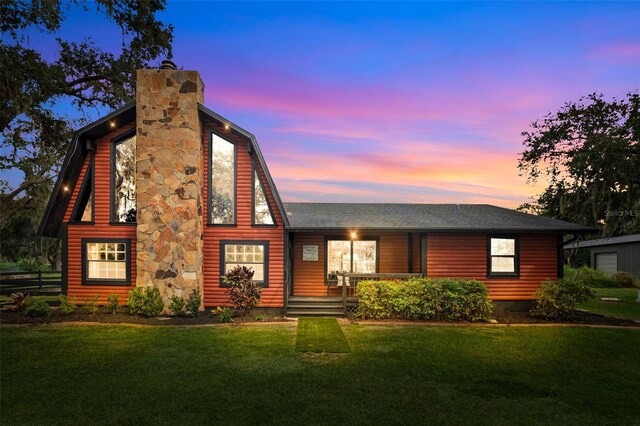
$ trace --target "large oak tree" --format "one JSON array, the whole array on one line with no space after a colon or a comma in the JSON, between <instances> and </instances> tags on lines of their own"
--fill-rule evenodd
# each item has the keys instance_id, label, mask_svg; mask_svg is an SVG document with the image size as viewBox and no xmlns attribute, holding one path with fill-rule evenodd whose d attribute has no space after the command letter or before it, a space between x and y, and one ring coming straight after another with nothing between
<instances>
[{"instance_id":1,"label":"large oak tree","mask_svg":"<svg viewBox=\"0 0 640 426\"><path fill-rule=\"evenodd\" d=\"M560 110L532 123L530 130L522 133L525 149L519 160L519 168L532 182L542 178L549 182L548 188L531 203L520 207L539 214L598 228L602 237L628 234L640 232L640 95L633 91L621 99L606 100L601 94L591 94L575 102L566 103Z\"/></svg>"},{"instance_id":2,"label":"large oak tree","mask_svg":"<svg viewBox=\"0 0 640 426\"><path fill-rule=\"evenodd\" d=\"M0 122L2 129L0 144L0 173L20 171L23 177L20 183L9 184L5 174L0 181L0 227L7 226L28 216L34 224L38 221L69 142L72 130L85 122L87 109L98 107L114 109L133 99L135 87L135 69L150 67L152 61L171 57L172 27L159 21L156 15L165 8L165 0L96 0L89 2L78 0L2 0L0 4L0 28L2 35L0 46ZM80 41L62 39L59 35L66 14L73 10L89 14L98 14L115 26L122 34L122 45L99 46L91 36L91 27L83 29L87 34L79 34ZM40 51L35 43L26 43L34 35L51 40L56 51ZM73 111L62 116L60 110Z\"/></svg>"}]
</instances>

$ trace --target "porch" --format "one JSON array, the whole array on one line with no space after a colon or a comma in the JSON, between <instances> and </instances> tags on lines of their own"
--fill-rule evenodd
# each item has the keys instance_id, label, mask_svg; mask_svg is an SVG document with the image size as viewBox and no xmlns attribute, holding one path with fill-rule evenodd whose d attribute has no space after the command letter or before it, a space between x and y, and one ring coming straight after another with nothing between
<instances>
[{"instance_id":1,"label":"porch","mask_svg":"<svg viewBox=\"0 0 640 426\"><path fill-rule=\"evenodd\" d=\"M287 307L286 311L288 315L297 316L311 315L316 316L345 316L356 312L358 303L357 290L357 286L361 281L396 280L405 280L410 278L423 276L419 273L362 273L336 272L331 276L335 277L335 282L331 279L331 283L327 287L327 294L329 294L329 289L334 288L340 291L340 296L289 296L287 302Z\"/></svg>"}]
</instances>

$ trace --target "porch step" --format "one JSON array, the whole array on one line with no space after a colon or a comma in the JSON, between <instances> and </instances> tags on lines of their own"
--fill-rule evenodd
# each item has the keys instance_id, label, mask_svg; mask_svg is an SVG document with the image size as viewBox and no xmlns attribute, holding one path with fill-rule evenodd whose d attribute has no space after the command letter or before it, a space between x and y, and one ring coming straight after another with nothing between
<instances>
[{"instance_id":1,"label":"porch step","mask_svg":"<svg viewBox=\"0 0 640 426\"><path fill-rule=\"evenodd\" d=\"M315 309L293 309L289 308L287 311L287 316L293 316L291 317L300 316L325 316L340 317L344 316L342 309L331 309L329 310L313 308Z\"/></svg>"},{"instance_id":2,"label":"porch step","mask_svg":"<svg viewBox=\"0 0 640 426\"><path fill-rule=\"evenodd\" d=\"M300 296L290 296L288 300L287 315L290 316L329 316L340 317L344 316L343 310L342 297L322 297Z\"/></svg>"}]
</instances>

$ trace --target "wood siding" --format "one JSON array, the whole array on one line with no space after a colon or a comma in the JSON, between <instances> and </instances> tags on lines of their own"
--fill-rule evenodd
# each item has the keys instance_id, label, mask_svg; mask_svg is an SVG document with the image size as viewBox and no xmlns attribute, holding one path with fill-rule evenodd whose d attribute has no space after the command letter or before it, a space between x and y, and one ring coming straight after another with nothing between
<instances>
[{"instance_id":1,"label":"wood siding","mask_svg":"<svg viewBox=\"0 0 640 426\"><path fill-rule=\"evenodd\" d=\"M95 190L94 197L94 224L86 224L68 223L68 270L67 274L68 294L76 297L80 303L90 296L100 295L100 303L105 303L107 294L120 294L120 304L125 302L128 291L135 286L136 274L136 227L132 225L116 225L110 224L110 149L111 139L131 130L134 126L133 122L97 140L94 167ZM131 239L130 249L131 263L129 272L131 280L129 286L112 286L82 285L82 246L80 241L84 238L126 238ZM91 160L91 152L86 158L78 180L73 190L70 202L65 215L64 222L69 221L86 172Z\"/></svg>"},{"instance_id":2,"label":"wood siding","mask_svg":"<svg viewBox=\"0 0 640 426\"><path fill-rule=\"evenodd\" d=\"M427 238L427 277L457 277L480 280L486 283L492 300L529 300L533 299L532 293L539 287L541 282L547 279L555 279L557 275L557 242L556 235L532 234L521 234L519 242L520 248L520 278L487 278L487 236L482 234L476 235L455 235L429 234Z\"/></svg>"},{"instance_id":3,"label":"wood siding","mask_svg":"<svg viewBox=\"0 0 640 426\"><path fill-rule=\"evenodd\" d=\"M338 239L349 239L349 234L342 234L296 233L293 238L293 283L295 296L318 296L337 295L340 291L334 287L327 287L325 283L325 241L326 237ZM378 272L383 273L403 273L407 271L408 265L408 237L406 233L383 233L360 236L360 239L365 240L369 238L378 238ZM318 245L318 261L302 261L303 245Z\"/></svg>"},{"instance_id":4,"label":"wood siding","mask_svg":"<svg viewBox=\"0 0 640 426\"><path fill-rule=\"evenodd\" d=\"M110 140L129 130L135 125L130 124L96 141L95 168L95 191L94 195L95 211L94 224L68 224L68 295L77 297L80 302L89 296L100 295L103 304L108 294L121 294L121 304L125 301L127 292L135 286L136 276L136 225L114 225L110 223ZM237 207L236 226L205 226L204 235L204 303L206 307L229 305L225 288L220 287L220 240L256 240L269 241L269 286L263 290L263 307L282 307L284 287L284 226L271 189L267 184L263 169L259 171L277 226L269 227L252 227L252 164L248 143L244 138L236 134L226 133L222 127L212 123L204 123L203 136L204 151L203 164L204 182L203 186L204 218L206 225L208 214L207 202L208 172L208 152L209 130L214 128L222 136L237 144ZM131 250L130 286L108 286L82 285L81 244L82 238L129 238ZM65 216L65 222L69 222L73 208L92 155L88 155L75 188Z\"/></svg>"},{"instance_id":5,"label":"wood siding","mask_svg":"<svg viewBox=\"0 0 640 426\"><path fill-rule=\"evenodd\" d=\"M283 220L278 209L271 189L268 185L263 170L259 171L277 226L270 227L262 226L252 226L252 163L248 143L245 138L227 130L213 122L205 122L203 131L204 157L203 174L204 172L203 192L205 203L204 216L205 224L208 220L207 195L209 168L208 155L209 133L212 129L222 137L233 142L237 145L237 154L236 226L206 226L204 230L204 303L206 307L221 306L230 306L226 293L227 289L220 286L220 240L260 240L269 242L269 279L268 288L263 289L262 296L262 307L284 307L284 230ZM259 167L257 160L255 165Z\"/></svg>"},{"instance_id":6,"label":"wood siding","mask_svg":"<svg viewBox=\"0 0 640 426\"><path fill-rule=\"evenodd\" d=\"M532 300L532 294L544 279L555 279L557 275L557 240L555 235L525 234L520 235L520 278L487 278L487 236L483 234L457 235L428 234L427 239L427 275L434 278L455 277L480 280L486 283L492 300ZM338 290L331 288L329 294L325 282L325 239L328 235L332 237L349 239L347 234L296 233L294 237L293 252L293 270L294 296L322 296L338 294ZM379 273L403 273L408 271L408 235L404 233L383 233L371 236L379 238ZM420 273L420 233L413 233L412 272ZM303 245L319 245L319 261L302 261Z\"/></svg>"}]
</instances>

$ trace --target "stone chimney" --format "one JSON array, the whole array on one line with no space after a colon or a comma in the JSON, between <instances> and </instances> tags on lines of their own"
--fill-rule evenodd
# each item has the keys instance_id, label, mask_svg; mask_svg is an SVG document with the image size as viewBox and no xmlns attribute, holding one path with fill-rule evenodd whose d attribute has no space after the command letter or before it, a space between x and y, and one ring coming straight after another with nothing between
<instances>
[{"instance_id":1,"label":"stone chimney","mask_svg":"<svg viewBox=\"0 0 640 426\"><path fill-rule=\"evenodd\" d=\"M135 284L139 287L154 286L159 288L164 300L166 313L172 295L187 297L196 289L203 293L203 173L202 130L198 110L198 103L203 103L203 83L197 71L176 70L173 63L165 61L160 69L137 70L136 109L137 249L137 279Z\"/></svg>"}]
</instances>

